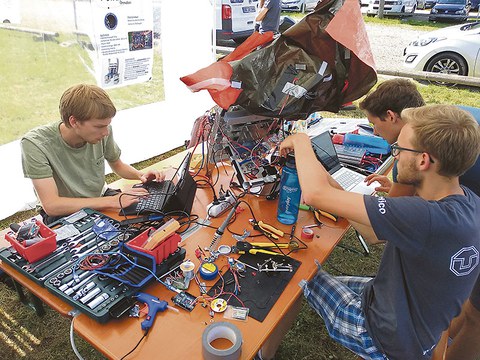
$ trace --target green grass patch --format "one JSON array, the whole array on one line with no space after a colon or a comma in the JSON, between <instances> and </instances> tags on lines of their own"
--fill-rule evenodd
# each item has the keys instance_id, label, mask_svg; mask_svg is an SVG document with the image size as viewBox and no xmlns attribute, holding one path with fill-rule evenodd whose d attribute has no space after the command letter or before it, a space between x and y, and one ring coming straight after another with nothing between
<instances>
[{"instance_id":1,"label":"green grass patch","mask_svg":"<svg viewBox=\"0 0 480 360\"><path fill-rule=\"evenodd\" d=\"M0 62L0 82L3 91L0 101L0 145L17 139L34 127L54 121L59 119L58 105L61 94L69 87L78 83L95 83L95 79L89 69L93 67L87 51L78 44L75 37L71 34L60 34L56 41L46 41L40 40L32 34L18 31L0 29L0 52L2 56ZM155 51L152 80L148 82L107 90L118 110L160 101L164 99L162 59L159 52Z\"/></svg>"}]
</instances>

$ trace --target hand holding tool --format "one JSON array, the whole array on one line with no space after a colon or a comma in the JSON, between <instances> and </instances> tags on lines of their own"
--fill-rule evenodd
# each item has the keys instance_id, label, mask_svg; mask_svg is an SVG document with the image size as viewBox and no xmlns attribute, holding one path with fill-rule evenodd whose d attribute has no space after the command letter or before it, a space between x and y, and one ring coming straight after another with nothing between
<instances>
[{"instance_id":1,"label":"hand holding tool","mask_svg":"<svg viewBox=\"0 0 480 360\"><path fill-rule=\"evenodd\" d=\"M141 327L143 331L148 331L153 324L156 315L158 311L164 312L168 307L174 310L178 310L169 306L167 302L159 299L149 294L143 293L138 293L136 296L138 300L148 305L148 313L146 319L141 323Z\"/></svg>"}]
</instances>

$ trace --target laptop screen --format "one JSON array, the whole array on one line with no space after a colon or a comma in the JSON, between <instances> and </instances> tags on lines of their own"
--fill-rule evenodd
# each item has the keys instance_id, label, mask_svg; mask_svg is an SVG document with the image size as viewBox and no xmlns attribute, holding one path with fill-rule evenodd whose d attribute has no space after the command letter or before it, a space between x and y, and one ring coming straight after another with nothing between
<instances>
[{"instance_id":1,"label":"laptop screen","mask_svg":"<svg viewBox=\"0 0 480 360\"><path fill-rule=\"evenodd\" d=\"M188 173L190 164L190 162L192 155L189 151L187 154L180 164L172 178L172 182L174 183L176 187L180 184L185 177L186 173Z\"/></svg>"},{"instance_id":2,"label":"laptop screen","mask_svg":"<svg viewBox=\"0 0 480 360\"><path fill-rule=\"evenodd\" d=\"M337 155L335 148L328 131L322 133L311 139L312 146L316 155L318 159L329 173L332 173L338 170L341 166L340 162Z\"/></svg>"}]
</instances>

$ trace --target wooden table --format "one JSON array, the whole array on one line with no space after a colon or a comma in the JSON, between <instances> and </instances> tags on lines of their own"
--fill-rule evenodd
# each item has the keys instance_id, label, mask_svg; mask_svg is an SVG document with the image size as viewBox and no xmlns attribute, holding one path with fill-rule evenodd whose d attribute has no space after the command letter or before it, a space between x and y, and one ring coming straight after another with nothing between
<instances>
[{"instance_id":1,"label":"wooden table","mask_svg":"<svg viewBox=\"0 0 480 360\"><path fill-rule=\"evenodd\" d=\"M343 219L336 223L325 218L325 227L313 229L315 233L314 239L307 242L308 249L297 252L291 256L303 263L263 322L250 318L245 322L229 320L240 329L243 339L241 359L251 359L301 294L301 290L298 284L302 279L311 279L316 272L315 259L323 262L348 229L348 222ZM192 312L182 310L178 313L170 310L157 314L154 324L147 336L133 353L127 358L148 359L160 358L171 359L196 359L201 358L202 347L201 342L202 334L207 324L211 323L208 310L198 304ZM140 324L143 319L125 317L117 320L111 320L105 324L100 324L83 313L75 318L74 325L75 331L106 356L113 359L119 359L132 350L143 335ZM247 194L243 199L251 205L256 218L274 226L289 234L292 228L276 221L277 202ZM6 264L2 264L1 268L57 311L65 315L71 307ZM186 258L191 259L198 268L199 263L194 254L194 250L199 246L204 247L210 245L215 229L203 227L193 233L179 244L186 249ZM212 192L210 188L202 188L197 191L192 213L205 218L207 205L211 202ZM242 233L244 229L253 230L248 221L252 216L247 207L243 204L243 210L229 229L237 233ZM158 283L152 283L141 291L168 301L175 294ZM313 216L308 212L300 211L295 233L299 238L302 225L314 223ZM233 171L230 167L220 167L220 176L216 188L219 190L221 183L226 190ZM219 244L232 244L236 241L226 231ZM198 286L192 281L188 291L194 295L199 295ZM167 162L180 164L183 154L178 154ZM224 221L225 215L217 219L212 219L212 225L218 227ZM165 161L151 166L154 168L165 169ZM216 314L213 320L217 322L224 321L222 314ZM221 268L225 258L217 259L217 265ZM109 216L117 218L117 212L105 212ZM120 181L115 185L125 185L128 181ZM215 280L206 284L213 285ZM261 237L262 242L269 241ZM280 241L286 242L288 238Z\"/></svg>"}]
</instances>

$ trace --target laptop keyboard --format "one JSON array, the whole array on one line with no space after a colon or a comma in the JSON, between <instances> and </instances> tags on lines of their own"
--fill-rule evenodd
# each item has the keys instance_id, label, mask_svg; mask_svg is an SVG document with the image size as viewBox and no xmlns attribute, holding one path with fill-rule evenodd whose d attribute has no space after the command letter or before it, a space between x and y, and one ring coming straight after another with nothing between
<instances>
[{"instance_id":1,"label":"laptop keyboard","mask_svg":"<svg viewBox=\"0 0 480 360\"><path fill-rule=\"evenodd\" d=\"M335 179L345 190L347 190L356 185L362 181L363 181L364 177L363 175L356 173L352 171L343 171L342 173L336 174Z\"/></svg>"},{"instance_id":2,"label":"laptop keyboard","mask_svg":"<svg viewBox=\"0 0 480 360\"><path fill-rule=\"evenodd\" d=\"M161 182L152 182L142 185L149 191L150 195L145 198L140 198L138 203L136 205L135 212L139 214L143 212L154 211L161 211L163 208L167 198L173 194L173 190L174 186L171 181L165 181Z\"/></svg>"}]
</instances>

